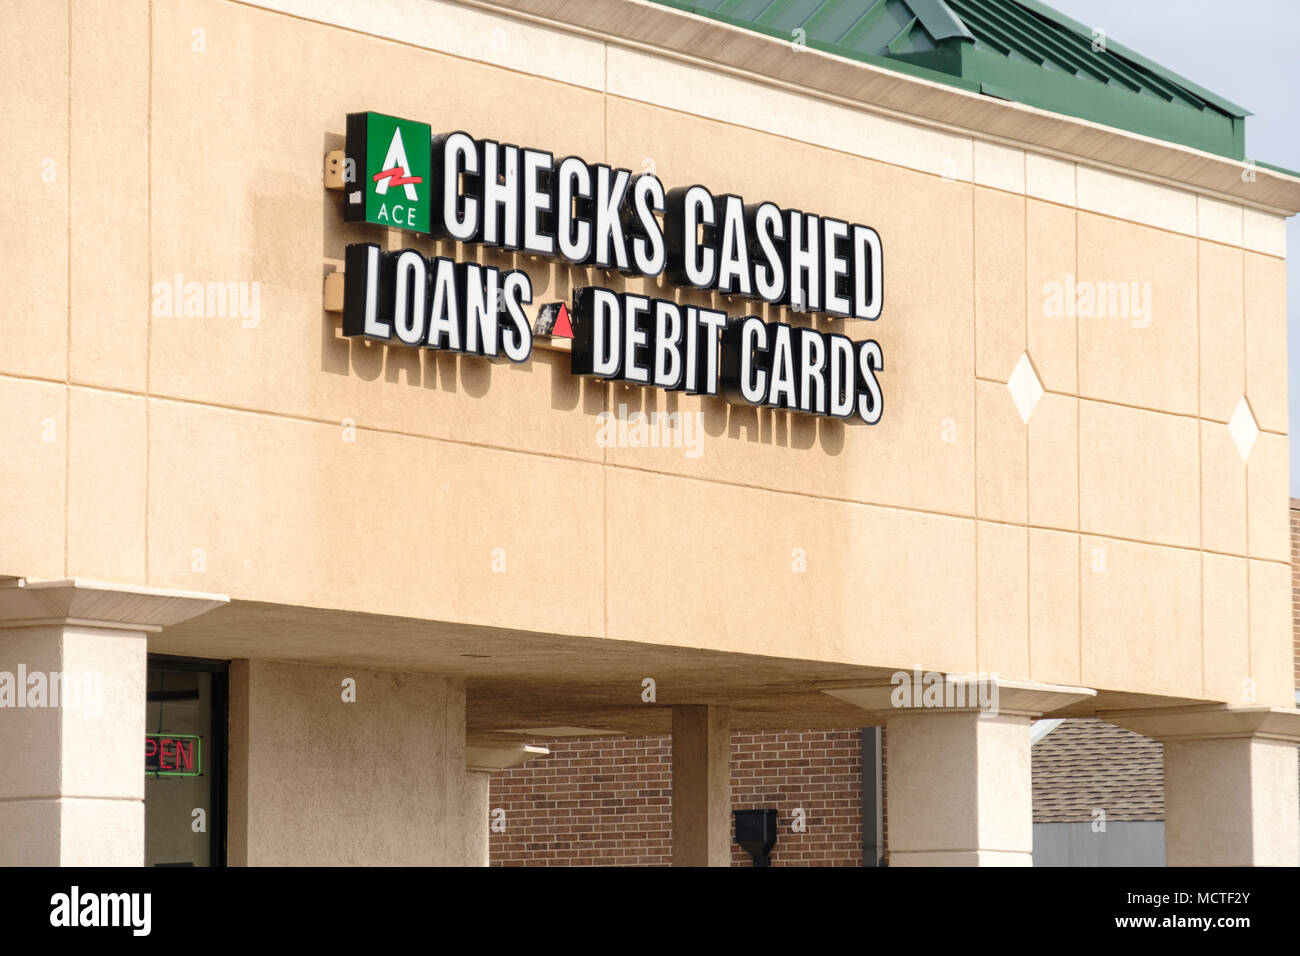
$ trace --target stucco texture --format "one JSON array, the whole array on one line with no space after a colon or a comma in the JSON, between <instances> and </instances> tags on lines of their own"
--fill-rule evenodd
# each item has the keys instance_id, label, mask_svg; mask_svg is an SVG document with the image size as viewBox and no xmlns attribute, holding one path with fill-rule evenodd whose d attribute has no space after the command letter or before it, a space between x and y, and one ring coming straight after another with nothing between
<instances>
[{"instance_id":1,"label":"stucco texture","mask_svg":"<svg viewBox=\"0 0 1300 956\"><path fill-rule=\"evenodd\" d=\"M54 6L18 4L0 43L8 74L0 105L25 133L0 143L16 201L1 226L0 316L1 495L10 503L0 540L0 575L89 578L225 593L234 600L822 662L826 679L846 665L994 671L1006 677L1086 684L1107 693L1224 700L1251 686L1259 704L1291 705L1286 569L1287 487L1283 259L1178 232L1197 196L1132 180L1120 215L1075 207L1111 194L1068 162L975 144L970 138L807 100L800 137L770 131L801 120L800 95L503 18L488 53L454 54L223 0L123 1L112 9ZM342 145L345 113L370 109L641 171L649 161L668 186L694 184L873 225L884 241L886 300L880 321L812 320L884 347L885 418L871 428L572 378L564 354L538 351L521 367L347 340L321 303L322 282L350 242L371 240L529 270L539 304L590 281L636 290L646 281L343 224L339 195L322 189L322 154ZM249 713L269 729L253 759L282 767L252 826L269 861L295 845L341 862L354 854L347 782L326 777L330 721L370 721L349 743L391 741L402 722L302 684L297 708L252 666ZM621 404L702 414L703 450L600 447L596 414ZM184 280L260 284L258 318L159 316L153 285ZM1049 314L1046 287L1070 282L1150 284L1151 320ZM396 751L346 754L346 765L390 780L397 801L414 768ZM1024 354L1047 391L1025 422L1005 384ZM1242 396L1263 432L1243 465L1226 427ZM395 854L430 860L446 852L427 834L375 834ZM661 287L656 293L740 313L751 304ZM553 47L556 77L510 68ZM307 815L293 793L306 779L326 798ZM287 650L268 629L247 656L273 657ZM566 678L540 657L530 679ZM809 322L764 305L765 318ZM71 41L27 44L32 32Z\"/></svg>"}]
</instances>

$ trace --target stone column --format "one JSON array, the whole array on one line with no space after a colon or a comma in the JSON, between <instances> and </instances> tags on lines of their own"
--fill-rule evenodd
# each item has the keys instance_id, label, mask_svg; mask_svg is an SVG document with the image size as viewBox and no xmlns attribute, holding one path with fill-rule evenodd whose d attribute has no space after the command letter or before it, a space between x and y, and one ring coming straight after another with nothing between
<instances>
[{"instance_id":1,"label":"stone column","mask_svg":"<svg viewBox=\"0 0 1300 956\"><path fill-rule=\"evenodd\" d=\"M1029 682L933 675L906 675L906 681L852 687L822 686L823 691L872 711L872 722L886 726L886 769L888 812L888 861L890 866L1031 866L1033 849L1030 732L1035 717L1094 696L1094 690Z\"/></svg>"},{"instance_id":2,"label":"stone column","mask_svg":"<svg viewBox=\"0 0 1300 956\"><path fill-rule=\"evenodd\" d=\"M0 802L0 865L140 866L144 859L144 749L147 667L147 635L226 603L226 596L114 585L76 580L38 582L16 579L0 584Z\"/></svg>"},{"instance_id":3,"label":"stone column","mask_svg":"<svg viewBox=\"0 0 1300 956\"><path fill-rule=\"evenodd\" d=\"M1139 733L1161 740L1164 745L1165 830L1166 864L1171 866L1300 866L1300 788L1297 784L1297 744L1300 740L1300 710L1269 707L1230 708L1215 706L1104 713L1097 716Z\"/></svg>"},{"instance_id":4,"label":"stone column","mask_svg":"<svg viewBox=\"0 0 1300 956\"><path fill-rule=\"evenodd\" d=\"M490 771L467 770L465 784L466 793L464 801L469 822L475 824L466 830L464 857L465 865L490 866L490 850L489 833L491 809L490 804Z\"/></svg>"},{"instance_id":5,"label":"stone column","mask_svg":"<svg viewBox=\"0 0 1300 956\"><path fill-rule=\"evenodd\" d=\"M475 865L488 866L490 862L490 835L492 809L490 802L491 773L519 766L530 760L550 755L547 747L513 742L492 737L480 737L467 740L466 748L467 812L471 820L478 821L467 830L469 847L466 851L466 861ZM511 824L508 813L499 822L508 829Z\"/></svg>"},{"instance_id":6,"label":"stone column","mask_svg":"<svg viewBox=\"0 0 1300 956\"><path fill-rule=\"evenodd\" d=\"M230 702L229 859L232 866L458 866L483 864L487 820L484 789L473 780L479 769L466 742L464 681L421 672L386 671L347 666L255 659L232 661Z\"/></svg>"},{"instance_id":7,"label":"stone column","mask_svg":"<svg viewBox=\"0 0 1300 956\"><path fill-rule=\"evenodd\" d=\"M681 705L672 707L672 849L674 866L729 866L732 837L730 810L730 741L728 715L724 709L707 705Z\"/></svg>"}]
</instances>

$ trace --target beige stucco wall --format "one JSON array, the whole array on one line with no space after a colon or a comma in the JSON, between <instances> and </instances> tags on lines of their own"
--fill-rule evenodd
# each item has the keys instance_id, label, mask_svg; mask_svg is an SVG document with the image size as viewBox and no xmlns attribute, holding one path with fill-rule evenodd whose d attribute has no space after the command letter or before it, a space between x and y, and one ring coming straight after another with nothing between
<instances>
[{"instance_id":1,"label":"beige stucco wall","mask_svg":"<svg viewBox=\"0 0 1300 956\"><path fill-rule=\"evenodd\" d=\"M125 1L112 8L9 3L0 59L10 65L0 105L25 133L0 142L0 159L22 185L0 233L0 297L0 426L12 452L0 460L0 493L9 504L0 541L0 574L83 577L227 593L233 598L862 664L981 671L1110 689L1240 702L1248 678L1260 703L1291 704L1284 266L1278 217L1062 160L855 111L601 42L435 3L409 22L410 43L223 0ZM346 341L320 304L323 271L341 264L344 246L379 233L342 223L338 195L322 190L322 153L341 144L345 113L368 108L639 170L649 161L669 186L691 183L874 225L885 243L886 307L879 323L818 321L884 346L885 420L870 430L571 378L566 356L538 351L522 368ZM596 412L619 405L703 413L704 452L598 447ZM1043 285L1067 280L1151 283L1155 319L1144 329L1127 320L1045 316ZM154 317L151 285L180 273L188 280L261 283L260 320ZM541 302L589 280L632 290L643 281L525 260ZM1047 392L1025 425L1004 384L1026 351ZM1225 425L1245 395L1263 432L1244 465ZM338 5L285 4L306 15ZM795 548L806 552L807 571L791 570ZM509 572L491 570L499 547Z\"/></svg>"},{"instance_id":2,"label":"beige stucco wall","mask_svg":"<svg viewBox=\"0 0 1300 956\"><path fill-rule=\"evenodd\" d=\"M232 865L484 865L488 793L483 774L465 771L464 688L459 682L430 676L366 671L264 661L235 661L231 667L228 855ZM344 701L344 680L354 681L355 701Z\"/></svg>"}]
</instances>

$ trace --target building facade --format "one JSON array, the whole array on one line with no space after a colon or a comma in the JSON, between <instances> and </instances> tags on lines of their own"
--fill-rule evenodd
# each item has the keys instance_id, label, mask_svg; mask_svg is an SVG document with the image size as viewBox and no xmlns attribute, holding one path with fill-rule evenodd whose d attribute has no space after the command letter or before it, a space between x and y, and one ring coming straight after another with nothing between
<instances>
[{"instance_id":1,"label":"building facade","mask_svg":"<svg viewBox=\"0 0 1300 956\"><path fill-rule=\"evenodd\" d=\"M8 451L0 463L0 861L9 864L486 864L493 775L573 736L670 736L672 863L723 866L732 860L731 734L886 727L890 865L1028 865L1032 860L1031 726L1042 717L1093 717L1163 742L1166 858L1170 864L1294 865L1300 857L1289 552L1284 221L1300 208L1300 177L1245 159L1243 110L1115 44L1094 50L1086 29L1029 0L924 2L831 3L796 23L709 4L532 0L194 0L51 4L6 2L3 158L16 183L1 231L0 426Z\"/></svg>"},{"instance_id":2,"label":"building facade","mask_svg":"<svg viewBox=\"0 0 1300 956\"><path fill-rule=\"evenodd\" d=\"M548 741L550 753L544 758L493 776L490 798L495 825L490 828L490 863L502 866L591 865L667 865L671 863L671 737L624 738L612 737ZM1098 719L1037 721L1031 737L1035 866L1161 866L1164 862L1164 754L1160 742ZM888 791L883 758L875 775L873 727L837 731L733 733L731 743L731 800L733 809L771 808L777 811L778 841L771 854L773 865L808 866L888 865ZM1293 583L1300 575L1300 499L1290 499L1290 540ZM1293 584L1293 633L1297 699L1300 703L1300 588ZM733 844L732 866L751 866L751 856ZM879 757L887 758L887 745L881 735Z\"/></svg>"}]
</instances>

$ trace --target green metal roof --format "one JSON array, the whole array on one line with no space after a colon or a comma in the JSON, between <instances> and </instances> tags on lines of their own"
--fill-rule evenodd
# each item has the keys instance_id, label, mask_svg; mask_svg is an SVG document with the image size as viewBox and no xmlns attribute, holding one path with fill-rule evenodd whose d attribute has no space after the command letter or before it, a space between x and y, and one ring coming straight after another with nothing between
<instances>
[{"instance_id":1,"label":"green metal roof","mask_svg":"<svg viewBox=\"0 0 1300 956\"><path fill-rule=\"evenodd\" d=\"M1104 47L1094 51L1094 31L1035 0L654 0L658 3L787 40L799 40L814 48L993 96L1163 139L1239 160L1244 159L1244 121L1249 112L1104 36Z\"/></svg>"}]
</instances>

